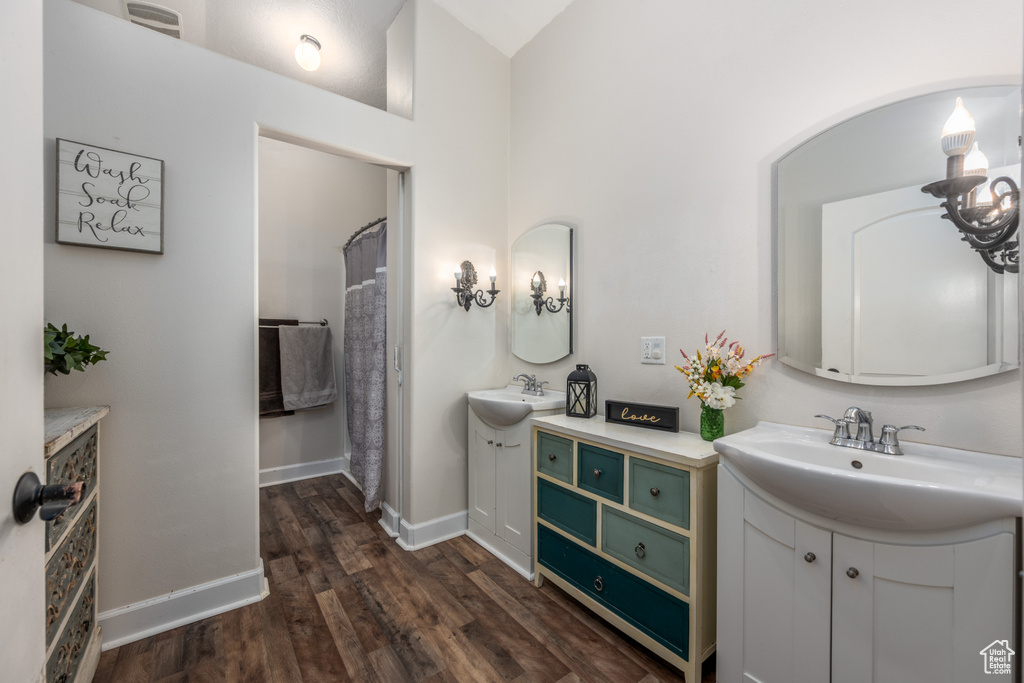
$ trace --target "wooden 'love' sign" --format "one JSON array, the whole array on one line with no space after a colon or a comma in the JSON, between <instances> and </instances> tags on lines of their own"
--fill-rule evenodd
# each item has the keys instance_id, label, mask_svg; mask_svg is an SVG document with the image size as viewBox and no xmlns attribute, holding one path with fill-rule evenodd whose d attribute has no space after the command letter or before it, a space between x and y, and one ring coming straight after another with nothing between
<instances>
[{"instance_id":1,"label":"wooden 'love' sign","mask_svg":"<svg viewBox=\"0 0 1024 683\"><path fill-rule=\"evenodd\" d=\"M679 407L643 404L633 402L606 400L605 405L605 421L621 424L671 432L679 432Z\"/></svg>"},{"instance_id":2,"label":"wooden 'love' sign","mask_svg":"<svg viewBox=\"0 0 1024 683\"><path fill-rule=\"evenodd\" d=\"M57 243L163 254L162 210L163 198L163 161L57 138L57 190L56 239Z\"/></svg>"}]
</instances>

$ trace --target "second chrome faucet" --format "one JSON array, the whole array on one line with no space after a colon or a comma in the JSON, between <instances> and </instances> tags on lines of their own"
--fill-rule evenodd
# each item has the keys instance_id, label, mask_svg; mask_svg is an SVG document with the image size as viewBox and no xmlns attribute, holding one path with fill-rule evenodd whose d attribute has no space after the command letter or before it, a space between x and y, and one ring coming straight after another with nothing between
<instances>
[{"instance_id":1,"label":"second chrome faucet","mask_svg":"<svg viewBox=\"0 0 1024 683\"><path fill-rule=\"evenodd\" d=\"M538 396L544 396L543 385L549 383L546 381L538 381L534 375L528 375L521 373L514 377L512 381L515 382L523 380L524 382L523 394L528 394Z\"/></svg>"},{"instance_id":2,"label":"second chrome faucet","mask_svg":"<svg viewBox=\"0 0 1024 683\"><path fill-rule=\"evenodd\" d=\"M874 441L873 426L871 412L855 406L847 409L843 418L836 419L824 414L814 416L830 420L836 427L830 443L837 446L854 448L873 451L893 455L903 455L897 436L899 431L909 429L924 431L924 428L914 425L899 427L890 424L884 425L878 442Z\"/></svg>"}]
</instances>

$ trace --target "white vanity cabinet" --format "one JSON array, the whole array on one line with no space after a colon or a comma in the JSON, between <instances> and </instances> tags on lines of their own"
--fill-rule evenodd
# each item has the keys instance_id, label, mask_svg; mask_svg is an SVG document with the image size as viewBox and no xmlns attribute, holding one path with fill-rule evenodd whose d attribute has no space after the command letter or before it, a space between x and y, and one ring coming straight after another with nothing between
<instances>
[{"instance_id":1,"label":"white vanity cabinet","mask_svg":"<svg viewBox=\"0 0 1024 683\"><path fill-rule=\"evenodd\" d=\"M533 578L532 498L531 433L530 419L526 419L503 429L498 429L481 420L470 407L468 417L468 450L469 490L468 535L529 579ZM543 411L532 415L552 414L556 411Z\"/></svg>"},{"instance_id":2,"label":"white vanity cabinet","mask_svg":"<svg viewBox=\"0 0 1024 683\"><path fill-rule=\"evenodd\" d=\"M737 477L725 464L719 471L719 592L717 677L723 683L868 683L963 683L994 680L985 671L986 660L981 651L999 640L1016 649L1014 628L1016 520L1011 518L946 532L901 534L837 524L789 506Z\"/></svg>"}]
</instances>

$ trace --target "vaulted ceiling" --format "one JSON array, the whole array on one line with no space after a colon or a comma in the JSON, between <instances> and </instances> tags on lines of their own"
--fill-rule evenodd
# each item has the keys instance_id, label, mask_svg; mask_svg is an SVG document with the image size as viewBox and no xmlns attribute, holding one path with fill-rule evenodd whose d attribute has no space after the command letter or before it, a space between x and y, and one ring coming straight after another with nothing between
<instances>
[{"instance_id":1,"label":"vaulted ceiling","mask_svg":"<svg viewBox=\"0 0 1024 683\"><path fill-rule=\"evenodd\" d=\"M156 0L155 5L181 14L181 39L219 53L316 86L379 108L386 107L386 32L406 0ZM434 0L441 6L510 58L573 0ZM295 47L301 34L313 35L321 44L321 67L309 73L298 66L294 56ZM75 0L80 3L121 18L127 18L126 0Z\"/></svg>"}]
</instances>

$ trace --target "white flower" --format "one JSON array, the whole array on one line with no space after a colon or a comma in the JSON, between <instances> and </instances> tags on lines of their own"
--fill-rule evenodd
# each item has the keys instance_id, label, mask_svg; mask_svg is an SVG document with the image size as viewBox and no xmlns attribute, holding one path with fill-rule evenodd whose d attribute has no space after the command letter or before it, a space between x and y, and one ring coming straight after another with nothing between
<instances>
[{"instance_id":1,"label":"white flower","mask_svg":"<svg viewBox=\"0 0 1024 683\"><path fill-rule=\"evenodd\" d=\"M725 409L731 407L736 401L734 388L730 386L723 386L721 383L715 382L710 384L708 393L708 397L705 402L709 407L716 409Z\"/></svg>"}]
</instances>

